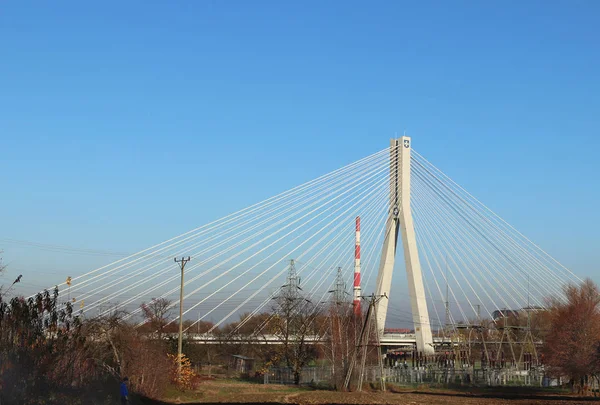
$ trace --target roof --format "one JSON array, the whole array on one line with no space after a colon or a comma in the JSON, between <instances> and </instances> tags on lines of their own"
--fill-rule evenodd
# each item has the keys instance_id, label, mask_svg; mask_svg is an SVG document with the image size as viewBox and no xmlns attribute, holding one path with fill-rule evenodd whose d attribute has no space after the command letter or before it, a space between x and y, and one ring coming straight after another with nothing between
<instances>
[{"instance_id":1,"label":"roof","mask_svg":"<svg viewBox=\"0 0 600 405\"><path fill-rule=\"evenodd\" d=\"M232 355L232 357L237 358L244 360L254 360L254 358L252 358L240 355Z\"/></svg>"}]
</instances>

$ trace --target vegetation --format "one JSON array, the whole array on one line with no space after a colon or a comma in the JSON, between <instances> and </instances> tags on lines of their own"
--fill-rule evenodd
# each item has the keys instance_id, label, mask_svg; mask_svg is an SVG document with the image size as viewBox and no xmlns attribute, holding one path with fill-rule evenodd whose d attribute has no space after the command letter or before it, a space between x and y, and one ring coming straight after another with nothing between
<instances>
[{"instance_id":1,"label":"vegetation","mask_svg":"<svg viewBox=\"0 0 600 405\"><path fill-rule=\"evenodd\" d=\"M155 299L141 307L147 323L139 327L125 320L127 314L121 311L105 311L105 315L87 318L75 312L71 302L60 300L58 289L42 292L31 298L16 297L6 301L10 288L0 287L0 404L41 403L79 403L76 398L102 397L109 400L118 394L118 381L128 375L131 391L146 397L161 398L169 386L185 389L195 388L199 380L194 370L205 365L212 366L212 362L224 365L227 371L232 354L244 354L256 357L264 364L292 366L298 383L301 368L320 355L316 346L307 341L307 337L323 333L322 320L319 309L300 297L277 300L279 307L273 312L241 317L240 322L218 329L208 322L201 322L188 332L205 332L211 329L219 339L219 345L194 345L184 344L184 350L189 356L182 356L182 378L177 378L176 333L177 325L169 323L171 302L163 299ZM271 345L232 345L227 342L236 334L247 336L266 325L262 333L285 336L286 344L275 348ZM186 321L186 329L192 324Z\"/></svg>"},{"instance_id":2,"label":"vegetation","mask_svg":"<svg viewBox=\"0 0 600 405\"><path fill-rule=\"evenodd\" d=\"M317 358L319 353L316 345L307 339L314 339L321 340L326 330L322 324L321 308L305 298L296 289L284 289L276 299L276 304L273 311L274 315L270 324L270 330L272 334L279 338L282 342L277 354L277 358L282 360L285 366L292 370L295 384L298 385L300 381L301 370L312 360Z\"/></svg>"},{"instance_id":3,"label":"vegetation","mask_svg":"<svg viewBox=\"0 0 600 405\"><path fill-rule=\"evenodd\" d=\"M139 327L126 320L127 314L117 310L105 311L105 315L87 318L75 312L70 301L61 301L58 289L42 292L31 298L6 298L18 285L19 277L10 287L0 286L0 404L23 404L44 403L51 404L88 403L95 395L109 400L118 394L118 381L125 376L129 377L131 392L150 398L162 398L168 393L197 390L200 382L199 371L208 379L214 370L229 376L232 355L243 355L256 360L258 373L246 375L259 377L271 367L285 367L292 371L295 383L299 385L302 368L317 361L323 361L332 367L334 387L341 387L354 346L357 328L351 306L346 303L332 303L328 306L312 304L291 280L274 300L270 311L257 314L243 314L238 321L218 328L210 322L186 323L187 334L211 332L217 344L195 345L185 339L181 378L177 373L176 337L177 325L170 321L172 303L164 299L154 299L141 307L146 323ZM600 382L600 290L592 281L587 280L580 285L565 287L565 300L549 299L548 310L503 319L504 326L494 330L492 322L470 330L465 327L456 341L469 343L468 355L485 361L484 353L471 352L471 344L480 339L490 341L499 340L498 330L512 330L514 340L530 344L523 351L535 351L536 344L547 374L570 382L573 389L584 392L591 381ZM275 336L283 343L278 345L256 344L256 339L264 339ZM77 402L79 398L86 398L87 402ZM318 339L319 345L309 340Z\"/></svg>"},{"instance_id":4,"label":"vegetation","mask_svg":"<svg viewBox=\"0 0 600 405\"><path fill-rule=\"evenodd\" d=\"M119 314L84 320L74 314L70 302L60 303L57 288L52 293L45 291L30 299L14 298L7 302L0 297L0 381L2 385L3 404L18 403L36 403L41 397L45 401L61 393L67 393L73 397L86 397L90 392L106 391L103 387L117 386L119 377L129 375L132 390L147 396L159 396L168 383L168 375L164 371L172 367L162 346L156 341L147 339L125 322ZM112 393L107 391L106 395L110 397Z\"/></svg>"},{"instance_id":5,"label":"vegetation","mask_svg":"<svg viewBox=\"0 0 600 405\"><path fill-rule=\"evenodd\" d=\"M573 387L580 391L584 391L591 378L600 383L600 292L597 286L589 279L578 286L570 285L565 288L566 302L555 299L550 300L550 309L548 313L550 325L548 332L545 337L543 352L548 372L555 376L568 378Z\"/></svg>"},{"instance_id":6,"label":"vegetation","mask_svg":"<svg viewBox=\"0 0 600 405\"><path fill-rule=\"evenodd\" d=\"M114 311L108 315L87 319L74 312L71 302L60 301L58 289L42 292L31 298L16 297L7 301L8 293L14 289L15 282L8 288L0 287L0 404L54 403L58 404L77 403L78 398L92 399L99 396L104 400L117 397L119 378L129 375L131 391L150 397L162 395L169 382L169 370L174 366L167 356L166 344L151 338L123 320L124 313Z\"/></svg>"}]
</instances>

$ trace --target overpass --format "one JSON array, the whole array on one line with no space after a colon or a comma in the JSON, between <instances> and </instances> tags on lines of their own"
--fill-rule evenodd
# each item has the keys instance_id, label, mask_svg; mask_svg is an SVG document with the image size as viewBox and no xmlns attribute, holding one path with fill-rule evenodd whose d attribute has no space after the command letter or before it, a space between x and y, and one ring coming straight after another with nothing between
<instances>
[{"instance_id":1,"label":"overpass","mask_svg":"<svg viewBox=\"0 0 600 405\"><path fill-rule=\"evenodd\" d=\"M284 340L279 336L270 334L260 335L238 336L231 336L227 337L211 334L186 333L187 340L199 344L207 344L211 345L218 344L255 344L259 345L274 344L283 344ZM386 333L380 338L381 346L412 346L416 345L417 339L415 334L410 334ZM313 336L306 336L305 341L313 343L327 343L327 338L317 338ZM434 337L434 345L448 344L452 341L448 338ZM173 338L177 338L177 334L173 333L168 335ZM294 339L290 339L292 342Z\"/></svg>"}]
</instances>

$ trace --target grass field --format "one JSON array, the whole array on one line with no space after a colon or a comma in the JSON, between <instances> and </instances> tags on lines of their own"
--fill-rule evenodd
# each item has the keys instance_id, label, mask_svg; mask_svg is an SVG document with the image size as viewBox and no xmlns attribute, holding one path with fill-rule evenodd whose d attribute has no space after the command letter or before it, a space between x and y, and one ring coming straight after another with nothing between
<instances>
[{"instance_id":1,"label":"grass field","mask_svg":"<svg viewBox=\"0 0 600 405\"><path fill-rule=\"evenodd\" d=\"M526 404L539 405L543 404L566 405L600 402L600 398L574 396L569 393L558 390L543 390L523 388L504 388L439 389L426 387L410 388L397 387L390 385L385 393L373 391L353 392L339 392L280 385L265 385L233 380L204 381L196 391L183 392L173 389L164 398L162 404L222 404L227 403L262 404L336 404L345 405L354 404L427 405L431 404L450 405L492 405L507 404L522 405Z\"/></svg>"}]
</instances>

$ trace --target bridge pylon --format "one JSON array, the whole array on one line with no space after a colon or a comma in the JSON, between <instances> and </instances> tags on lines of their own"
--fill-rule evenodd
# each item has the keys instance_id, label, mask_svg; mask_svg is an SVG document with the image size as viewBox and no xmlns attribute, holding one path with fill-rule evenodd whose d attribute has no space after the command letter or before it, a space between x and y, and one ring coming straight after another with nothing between
<instances>
[{"instance_id":1,"label":"bridge pylon","mask_svg":"<svg viewBox=\"0 0 600 405\"><path fill-rule=\"evenodd\" d=\"M377 322L379 333L383 335L389 301L392 276L394 268L398 236L402 234L402 240L407 278L416 339L417 350L427 354L434 353L433 341L416 239L411 208L411 137L404 136L398 139L392 139L390 143L390 183L389 214L386 224L386 231L382 250L376 287L376 295L384 297L377 302Z\"/></svg>"}]
</instances>

